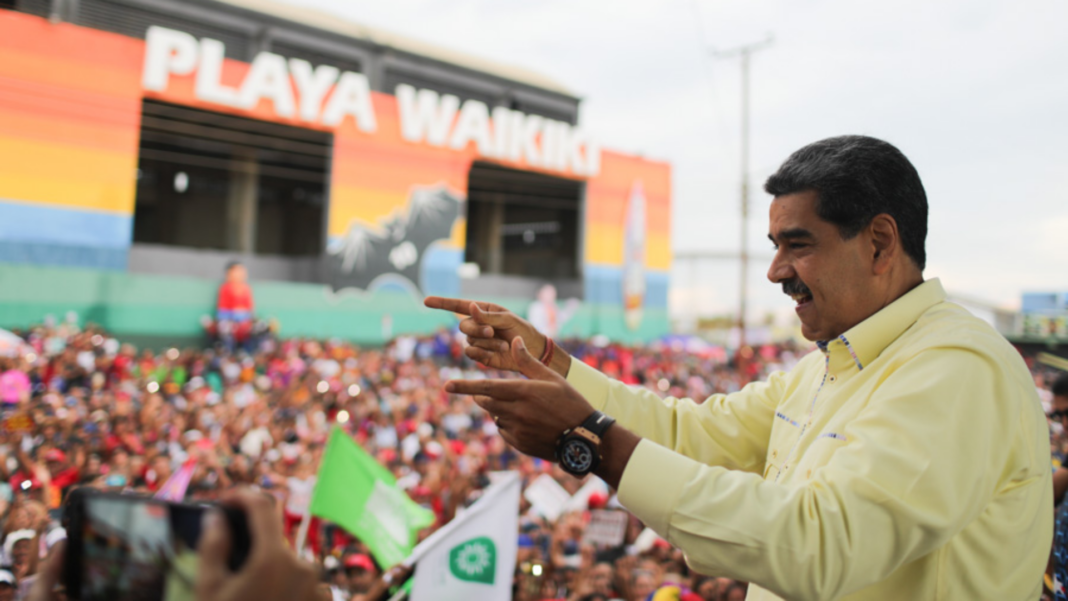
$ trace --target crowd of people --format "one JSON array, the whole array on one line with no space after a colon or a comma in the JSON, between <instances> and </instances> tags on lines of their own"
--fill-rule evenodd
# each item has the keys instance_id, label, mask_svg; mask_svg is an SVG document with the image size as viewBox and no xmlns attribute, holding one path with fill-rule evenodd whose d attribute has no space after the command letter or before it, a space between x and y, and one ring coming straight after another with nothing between
<instances>
[{"instance_id":1,"label":"crowd of people","mask_svg":"<svg viewBox=\"0 0 1068 601\"><path fill-rule=\"evenodd\" d=\"M15 332L27 343L22 351L0 358L0 509L3 538L0 560L0 600L25 597L41 559L65 534L58 521L64 497L77 486L106 490L154 494L181 465L195 465L185 496L191 500L211 500L235 486L253 487L276 496L290 540L294 540L311 498L316 472L331 427L339 425L394 475L413 500L435 512L437 527L449 521L457 509L476 499L494 470L518 470L527 486L546 473L571 494L584 486L551 463L520 455L506 446L493 423L469 397L445 394L442 384L449 379L500 376L465 358L459 333L444 331L428 337L399 337L383 348L364 349L343 341L264 338L252 349L226 348L139 350L90 325L82 328L72 319ZM745 598L746 583L690 571L680 553L629 515L621 545L590 544L587 530L593 511L619 509L607 488L551 519L525 499L520 510L515 600L738 601ZM564 344L575 357L625 382L650 388L663 395L701 399L718 392L732 392L772 371L791 367L806 350L789 343L744 349L733 356L691 353L670 344L630 347L573 340ZM334 599L369 601L380 589L381 577L390 566L378 566L365 544L334 525L313 519L305 552L321 567L324 590ZM1059 430L1053 442L1058 451L1068 447Z\"/></svg>"}]
</instances>

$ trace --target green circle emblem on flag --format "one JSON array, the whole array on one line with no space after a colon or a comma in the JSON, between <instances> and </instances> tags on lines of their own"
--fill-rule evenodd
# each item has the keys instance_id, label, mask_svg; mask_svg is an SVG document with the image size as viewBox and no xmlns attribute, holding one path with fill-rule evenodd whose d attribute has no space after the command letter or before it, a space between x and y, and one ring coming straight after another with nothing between
<instances>
[{"instance_id":1,"label":"green circle emblem on flag","mask_svg":"<svg viewBox=\"0 0 1068 601\"><path fill-rule=\"evenodd\" d=\"M496 569L496 547L492 539L485 537L478 537L456 545L450 552L449 557L450 572L458 579L473 582L483 583L492 585L495 581Z\"/></svg>"}]
</instances>

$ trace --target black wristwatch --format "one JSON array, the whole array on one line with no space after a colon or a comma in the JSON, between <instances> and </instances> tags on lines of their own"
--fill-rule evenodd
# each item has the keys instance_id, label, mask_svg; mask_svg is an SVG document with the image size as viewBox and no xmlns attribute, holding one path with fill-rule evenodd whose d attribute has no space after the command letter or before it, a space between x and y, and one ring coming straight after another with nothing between
<instances>
[{"instance_id":1,"label":"black wristwatch","mask_svg":"<svg viewBox=\"0 0 1068 601\"><path fill-rule=\"evenodd\" d=\"M599 411L594 411L580 426L564 431L557 443L556 452L556 457L563 469L570 474L577 477L585 476L596 469L601 461L600 448L602 437L615 420Z\"/></svg>"}]
</instances>

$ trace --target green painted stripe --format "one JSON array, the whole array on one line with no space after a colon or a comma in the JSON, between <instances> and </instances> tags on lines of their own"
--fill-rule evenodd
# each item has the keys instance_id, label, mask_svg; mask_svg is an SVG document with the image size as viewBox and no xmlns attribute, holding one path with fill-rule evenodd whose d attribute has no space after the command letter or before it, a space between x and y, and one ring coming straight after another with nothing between
<instances>
[{"instance_id":1,"label":"green painted stripe","mask_svg":"<svg viewBox=\"0 0 1068 601\"><path fill-rule=\"evenodd\" d=\"M0 264L0 327L23 328L42 321L49 314L62 318L69 310L78 313L81 323L94 322L120 337L195 339L201 335L200 318L213 313L218 281L64 268L47 268ZM321 285L258 281L252 285L258 314L277 320L283 337L337 338L367 344L383 343L383 317L392 317L392 335L429 333L457 322L452 314L423 308L421 300L400 292L382 291L371 294L348 291L338 294ZM670 331L666 309L646 309L639 330L632 332L625 327L622 307L585 304L565 326L561 335L587 337L601 333L617 341L638 342L658 337ZM531 299L495 298L489 300L524 315Z\"/></svg>"}]
</instances>

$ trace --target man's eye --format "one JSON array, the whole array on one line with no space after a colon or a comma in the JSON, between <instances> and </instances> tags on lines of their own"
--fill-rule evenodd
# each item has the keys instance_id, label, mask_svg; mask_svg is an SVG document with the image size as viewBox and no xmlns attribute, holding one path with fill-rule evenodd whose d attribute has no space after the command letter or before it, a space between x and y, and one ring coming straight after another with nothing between
<instances>
[{"instance_id":1,"label":"man's eye","mask_svg":"<svg viewBox=\"0 0 1068 601\"><path fill-rule=\"evenodd\" d=\"M788 245L790 248L795 250L803 248L809 245L802 243L792 243Z\"/></svg>"}]
</instances>

